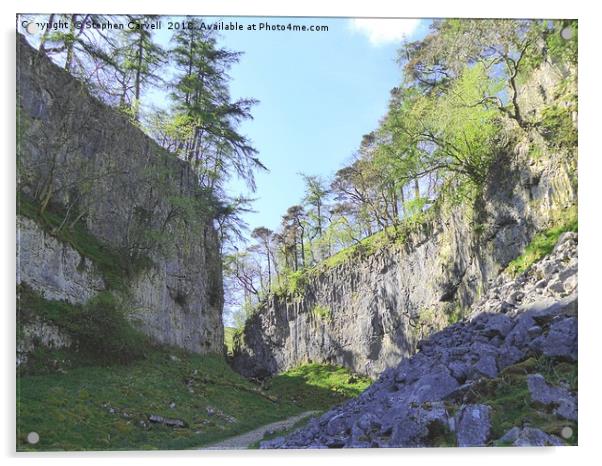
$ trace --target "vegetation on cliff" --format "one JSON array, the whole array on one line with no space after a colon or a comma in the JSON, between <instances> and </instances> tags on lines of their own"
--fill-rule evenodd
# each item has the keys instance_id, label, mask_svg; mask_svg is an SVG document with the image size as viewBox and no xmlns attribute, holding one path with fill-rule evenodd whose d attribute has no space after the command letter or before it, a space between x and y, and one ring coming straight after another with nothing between
<instances>
[{"instance_id":1,"label":"vegetation on cliff","mask_svg":"<svg viewBox=\"0 0 602 466\"><path fill-rule=\"evenodd\" d=\"M508 163L521 146L528 146L527 158L534 160L564 153L566 160L574 160L576 145L576 97L577 23L572 21L502 20L448 20L433 21L430 33L423 39L400 47L398 58L405 79L391 92L388 110L375 130L364 136L351 164L342 168L331 178L302 174L307 190L300 204L289 207L277 232L260 226L253 231L254 243L226 258L225 277L244 290L244 312L270 294L292 297L301 293L308 275L407 241L415 233L444 217L447 208L459 205L465 209L467 217L475 217L482 191L497 163ZM547 75L546 89L537 81L541 72ZM478 234L480 225L475 221L474 231ZM539 94L532 92L539 85Z\"/></svg>"},{"instance_id":2,"label":"vegetation on cliff","mask_svg":"<svg viewBox=\"0 0 602 466\"><path fill-rule=\"evenodd\" d=\"M523 253L508 264L506 271L511 275L515 276L528 270L530 266L545 256L551 253L561 234L569 231L578 232L578 220L577 211L576 207L570 211L552 227L535 235L531 242L525 249Z\"/></svg>"}]
</instances>

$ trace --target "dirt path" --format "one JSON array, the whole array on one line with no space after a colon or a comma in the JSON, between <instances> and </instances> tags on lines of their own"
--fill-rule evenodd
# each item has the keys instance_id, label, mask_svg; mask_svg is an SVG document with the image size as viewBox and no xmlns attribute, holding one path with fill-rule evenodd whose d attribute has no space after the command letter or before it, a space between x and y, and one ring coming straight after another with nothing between
<instances>
[{"instance_id":1,"label":"dirt path","mask_svg":"<svg viewBox=\"0 0 602 466\"><path fill-rule=\"evenodd\" d=\"M266 432L271 431L282 431L291 427L299 421L318 413L318 411L307 411L295 416L276 422L262 426L254 430L207 446L200 449L218 450L225 449L246 449L255 442L262 440Z\"/></svg>"}]
</instances>

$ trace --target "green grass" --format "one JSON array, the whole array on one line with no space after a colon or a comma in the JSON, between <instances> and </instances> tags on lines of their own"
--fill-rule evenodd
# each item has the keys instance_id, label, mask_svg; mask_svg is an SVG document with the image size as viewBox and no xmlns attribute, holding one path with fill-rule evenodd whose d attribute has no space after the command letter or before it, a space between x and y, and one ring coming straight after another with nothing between
<instances>
[{"instance_id":1,"label":"green grass","mask_svg":"<svg viewBox=\"0 0 602 466\"><path fill-rule=\"evenodd\" d=\"M509 263L505 271L512 276L520 275L535 263L548 254L552 252L561 234L568 231L578 232L578 220L576 206L567 212L563 220L553 227L543 232L536 234L521 256L518 257Z\"/></svg>"},{"instance_id":2,"label":"green grass","mask_svg":"<svg viewBox=\"0 0 602 466\"><path fill-rule=\"evenodd\" d=\"M22 193L17 194L17 214L27 217L37 222L46 232L71 246L83 256L91 260L105 279L108 286L114 288L123 287L128 270L134 270L142 265L130 263L124 255L106 245L89 232L82 221L70 228L66 225L59 229L64 219L64 213L54 209L47 209L43 214L39 214L39 207L37 203Z\"/></svg>"},{"instance_id":3,"label":"green grass","mask_svg":"<svg viewBox=\"0 0 602 466\"><path fill-rule=\"evenodd\" d=\"M236 328L232 327L224 327L224 343L226 346L228 353L232 353L233 352L234 342L234 336L236 332Z\"/></svg>"},{"instance_id":4,"label":"green grass","mask_svg":"<svg viewBox=\"0 0 602 466\"><path fill-rule=\"evenodd\" d=\"M531 426L560 437L560 433L563 427L571 427L574 433L572 437L565 440L571 445L577 445L577 423L557 417L551 410L533 404L527 384L527 375L533 373L539 373L543 375L547 382L556 385L563 383L568 385L573 391L577 392L577 364L560 362L544 357L537 358L531 358L507 368L496 379L487 379L480 382L472 391L469 402L489 405L492 409L492 439L498 439L513 427Z\"/></svg>"},{"instance_id":5,"label":"green grass","mask_svg":"<svg viewBox=\"0 0 602 466\"><path fill-rule=\"evenodd\" d=\"M371 380L351 373L346 369L337 366L312 363L303 365L272 378L269 384L270 390L280 394L305 410L324 410L347 399L357 396L370 385ZM312 399L316 391L321 393L321 399Z\"/></svg>"},{"instance_id":6,"label":"green grass","mask_svg":"<svg viewBox=\"0 0 602 466\"><path fill-rule=\"evenodd\" d=\"M346 370L330 366L307 365L272 378L265 389L251 383L231 370L221 357L209 355L202 356L164 348L149 351L145 359L126 365L76 367L60 373L19 377L17 383L17 449L21 451L66 450L104 450L183 449L203 446L309 410L323 410L358 394L370 381L354 377ZM152 414L185 421L187 427L177 428L148 423L148 416ZM33 431L40 435L40 442L34 446L26 442L26 434Z\"/></svg>"}]
</instances>

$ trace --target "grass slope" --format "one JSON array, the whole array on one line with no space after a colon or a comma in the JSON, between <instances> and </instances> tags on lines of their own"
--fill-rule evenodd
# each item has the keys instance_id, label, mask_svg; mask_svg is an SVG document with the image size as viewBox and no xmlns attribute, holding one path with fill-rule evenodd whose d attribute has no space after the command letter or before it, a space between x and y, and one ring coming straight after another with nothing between
<instances>
[{"instance_id":1,"label":"grass slope","mask_svg":"<svg viewBox=\"0 0 602 466\"><path fill-rule=\"evenodd\" d=\"M232 354L233 350L233 341L234 335L236 332L236 328L232 327L224 327L224 342L226 346L228 353Z\"/></svg>"},{"instance_id":2,"label":"grass slope","mask_svg":"<svg viewBox=\"0 0 602 466\"><path fill-rule=\"evenodd\" d=\"M576 206L566 213L566 216L554 226L546 230L535 235L532 240L521 255L509 263L505 271L512 276L516 276L524 272L533 264L552 252L561 234L569 231L578 232L578 220Z\"/></svg>"},{"instance_id":3,"label":"grass slope","mask_svg":"<svg viewBox=\"0 0 602 466\"><path fill-rule=\"evenodd\" d=\"M358 378L339 368L330 366L307 365L275 377L262 388L249 382L231 370L221 357L202 356L165 348L152 350L145 359L126 365L76 367L61 373L23 376L17 380L17 450L22 451L65 450L104 450L183 449L199 447L308 410L323 410L361 392L370 383L365 379ZM185 421L185 427L171 427L149 422L150 414ZM29 445L25 439L32 430L40 435L39 444Z\"/></svg>"}]
</instances>

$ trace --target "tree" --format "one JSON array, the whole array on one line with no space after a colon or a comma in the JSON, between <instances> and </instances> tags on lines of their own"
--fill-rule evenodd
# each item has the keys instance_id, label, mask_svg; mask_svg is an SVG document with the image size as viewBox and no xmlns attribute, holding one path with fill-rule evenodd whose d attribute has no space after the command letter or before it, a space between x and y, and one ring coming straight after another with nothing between
<instances>
[{"instance_id":1,"label":"tree","mask_svg":"<svg viewBox=\"0 0 602 466\"><path fill-rule=\"evenodd\" d=\"M45 33L40 43L40 50L50 56L64 57L63 68L67 71L83 79L86 83L105 84L101 82L101 70L108 67L114 70L119 68L113 54L118 47L115 35L105 33L98 28L86 28L90 24L98 24L112 20L112 16L92 14L73 14L71 15L50 15L49 22L57 20L66 22L70 25L68 32L57 30Z\"/></svg>"},{"instance_id":2,"label":"tree","mask_svg":"<svg viewBox=\"0 0 602 466\"><path fill-rule=\"evenodd\" d=\"M242 121L251 118L250 108L258 102L252 99L231 100L228 89L228 69L239 60L240 54L218 47L214 31L201 30L198 20L192 19L191 27L175 32L173 39L175 45L170 52L178 73L172 85L172 97L174 104L174 119L186 129L180 133L186 135L185 139L178 142L178 150L183 158L189 162L198 174L203 185L215 190L219 189L230 174L234 173L246 182L251 189L255 189L254 178L254 169L266 169L257 157L257 151L251 145L247 138L237 131L238 124Z\"/></svg>"},{"instance_id":3,"label":"tree","mask_svg":"<svg viewBox=\"0 0 602 466\"><path fill-rule=\"evenodd\" d=\"M120 101L121 105L128 105L132 111L135 120L139 120L139 108L142 91L146 85L159 83L163 81L158 71L166 58L166 52L154 41L151 31L142 26L148 20L155 21L159 16L152 16L130 15L128 19L130 24L135 24L139 27L125 29L122 34L123 42L120 46L118 53L120 65L120 69L123 73L124 78L122 82L123 90ZM133 81L130 86L129 79Z\"/></svg>"},{"instance_id":4,"label":"tree","mask_svg":"<svg viewBox=\"0 0 602 466\"><path fill-rule=\"evenodd\" d=\"M479 100L473 104L492 104L502 113L513 120L523 129L531 127L532 123L526 120L519 104L518 78L523 69L529 71L527 64L529 56L533 54L541 55L544 42L545 28L541 23L531 20L484 20L449 19L434 21L432 25L432 33L423 40L408 44L400 50L399 59L404 64L408 82L424 89L428 92L439 92L435 89L444 89L464 72L466 68L479 64L485 67L490 77L504 82L509 95L506 100L498 93L488 93L480 96Z\"/></svg>"},{"instance_id":5,"label":"tree","mask_svg":"<svg viewBox=\"0 0 602 466\"><path fill-rule=\"evenodd\" d=\"M259 241L263 251L267 264L267 289L271 289L272 281L272 266L271 268L272 260L271 244L273 233L273 231L265 227L259 227L252 230L251 237Z\"/></svg>"},{"instance_id":6,"label":"tree","mask_svg":"<svg viewBox=\"0 0 602 466\"><path fill-rule=\"evenodd\" d=\"M302 201L306 208L307 219L309 231L307 235L312 261L320 260L324 257L325 253L322 247L314 248L313 242L321 238L327 225L327 218L326 214L327 208L327 204L330 194L330 190L325 182L321 177L302 174L301 175L305 184L305 194Z\"/></svg>"}]
</instances>

